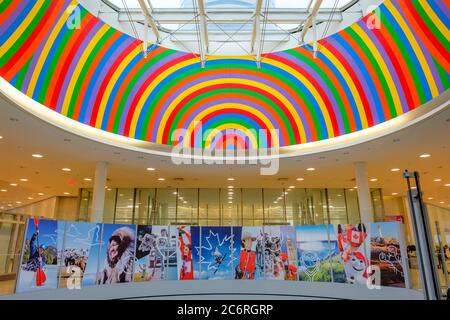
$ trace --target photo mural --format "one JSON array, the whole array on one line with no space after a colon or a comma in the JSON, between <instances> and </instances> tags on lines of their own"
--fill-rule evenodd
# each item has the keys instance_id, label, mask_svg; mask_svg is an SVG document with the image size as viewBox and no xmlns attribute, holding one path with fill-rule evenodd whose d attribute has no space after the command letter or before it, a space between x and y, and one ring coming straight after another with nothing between
<instances>
[{"instance_id":1,"label":"photo mural","mask_svg":"<svg viewBox=\"0 0 450 320\"><path fill-rule=\"evenodd\" d=\"M15 292L21 292L45 289L67 288L72 289L84 286L134 282L197 280L274 280L345 283L362 286L375 283L379 279L378 285L407 288L409 283L404 240L401 222L379 222L364 224L313 225L289 226L220 226L157 225L106 224L33 219L28 219Z\"/></svg>"}]
</instances>

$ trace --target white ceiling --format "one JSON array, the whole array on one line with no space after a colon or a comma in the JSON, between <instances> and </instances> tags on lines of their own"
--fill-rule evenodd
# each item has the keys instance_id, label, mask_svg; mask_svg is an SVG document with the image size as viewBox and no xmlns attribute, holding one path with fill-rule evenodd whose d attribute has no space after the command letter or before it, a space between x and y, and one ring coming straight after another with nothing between
<instances>
[{"instance_id":1,"label":"white ceiling","mask_svg":"<svg viewBox=\"0 0 450 320\"><path fill-rule=\"evenodd\" d=\"M79 188L92 187L93 182L83 181L84 178L94 178L95 165L97 161L105 161L109 162L108 175L108 187L224 187L231 184L237 187L279 187L295 185L299 188L323 188L354 187L354 161L367 161L369 178L377 178L377 182L370 182L371 187L382 187L385 196L395 192L403 196L407 187L401 173L404 169L420 171L425 200L447 209L450 204L450 187L445 187L450 181L450 112L449 103L440 111L427 119L399 131L371 141L336 150L297 157L281 159L279 174L272 176L260 176L259 166L245 165L174 165L170 158L136 152L92 141L56 127L23 111L1 96L0 103L0 153L0 189L8 190L0 193L0 208L10 203L15 207L54 195L62 195L66 192L77 196ZM43 154L45 158L39 159L31 157L35 153ZM423 159L418 156L425 153L431 154L430 158ZM391 172L390 168L401 168L400 172ZM237 179L231 183L226 179L231 176ZM314 172L305 171L309 167L316 167ZM156 171L147 171L146 167L155 167ZM70 172L61 171L64 167L71 168ZM20 178L28 178L29 182L20 182ZM157 177L165 177L165 181L158 181ZM299 177L303 177L305 181L295 181ZM12 187L9 183L17 183L18 187ZM439 182L433 182L438 178L443 180ZM173 180L182 177L183 181ZM46 195L38 196L39 191ZM280 177L288 180L279 181ZM433 200L426 199L433 196Z\"/></svg>"}]
</instances>

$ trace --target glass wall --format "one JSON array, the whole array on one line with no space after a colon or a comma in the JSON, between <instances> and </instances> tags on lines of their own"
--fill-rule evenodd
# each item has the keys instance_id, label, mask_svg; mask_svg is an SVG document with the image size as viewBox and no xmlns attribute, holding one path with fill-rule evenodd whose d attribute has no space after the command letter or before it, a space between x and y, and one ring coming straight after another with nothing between
<instances>
[{"instance_id":1,"label":"glass wall","mask_svg":"<svg viewBox=\"0 0 450 320\"><path fill-rule=\"evenodd\" d=\"M299 225L349 223L358 223L360 219L357 191L353 189L322 189L286 188L229 188L161 188L157 189L129 188L108 189L105 198L104 222L111 223L158 224L185 224L207 226L222 226L233 225L237 226L280 225ZM91 210L92 196L92 189L82 189L80 195L80 220L87 220ZM372 189L371 192L376 222L384 219L384 210L381 189Z\"/></svg>"}]
</instances>

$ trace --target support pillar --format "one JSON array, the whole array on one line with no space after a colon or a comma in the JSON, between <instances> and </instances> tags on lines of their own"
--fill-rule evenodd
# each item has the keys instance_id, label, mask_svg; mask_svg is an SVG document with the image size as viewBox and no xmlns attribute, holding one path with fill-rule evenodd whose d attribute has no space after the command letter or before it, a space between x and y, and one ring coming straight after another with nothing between
<instances>
[{"instance_id":1,"label":"support pillar","mask_svg":"<svg viewBox=\"0 0 450 320\"><path fill-rule=\"evenodd\" d=\"M369 184L367 175L366 164L365 162L356 162L355 164L356 182L361 220L362 223L368 223L374 221L373 209L372 204L370 193Z\"/></svg>"},{"instance_id":2,"label":"support pillar","mask_svg":"<svg viewBox=\"0 0 450 320\"><path fill-rule=\"evenodd\" d=\"M96 166L94 183L93 196L92 209L91 218L91 222L103 222L103 216L105 197L105 193L107 174L107 162L97 162Z\"/></svg>"}]
</instances>

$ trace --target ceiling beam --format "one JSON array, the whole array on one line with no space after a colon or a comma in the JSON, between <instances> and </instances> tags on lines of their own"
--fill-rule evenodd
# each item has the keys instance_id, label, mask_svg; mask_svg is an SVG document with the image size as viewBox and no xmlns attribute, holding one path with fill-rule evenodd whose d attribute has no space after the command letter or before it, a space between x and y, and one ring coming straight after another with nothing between
<instances>
[{"instance_id":1,"label":"ceiling beam","mask_svg":"<svg viewBox=\"0 0 450 320\"><path fill-rule=\"evenodd\" d=\"M160 43L161 38L156 24L154 19L153 19L152 15L146 5L144 1L145 0L138 0L140 6L142 10L143 15L144 15L147 26L151 28L156 38L157 43Z\"/></svg>"},{"instance_id":2,"label":"ceiling beam","mask_svg":"<svg viewBox=\"0 0 450 320\"><path fill-rule=\"evenodd\" d=\"M260 20L262 4L262 0L257 0L254 15L253 24L253 28L251 42L251 52L255 52L255 47L259 47L260 41L261 30L260 25Z\"/></svg>"},{"instance_id":3,"label":"ceiling beam","mask_svg":"<svg viewBox=\"0 0 450 320\"><path fill-rule=\"evenodd\" d=\"M204 0L197 0L200 28L200 35L201 39L200 43L202 47L200 50L201 54L201 58L202 66L203 67L206 60L206 55L209 50L208 30L206 17L206 13L205 9Z\"/></svg>"},{"instance_id":4,"label":"ceiling beam","mask_svg":"<svg viewBox=\"0 0 450 320\"><path fill-rule=\"evenodd\" d=\"M304 39L310 27L313 26L314 29L316 24L317 19L316 18L318 14L318 12L323 1L324 0L316 0L313 7L311 12L305 22L301 32L300 33L300 37L301 43L305 43ZM316 40L316 36L314 40L315 42ZM311 5L311 1L310 3L309 7Z\"/></svg>"}]
</instances>

